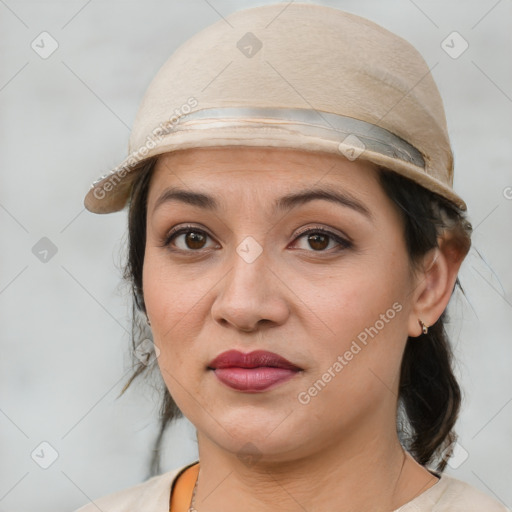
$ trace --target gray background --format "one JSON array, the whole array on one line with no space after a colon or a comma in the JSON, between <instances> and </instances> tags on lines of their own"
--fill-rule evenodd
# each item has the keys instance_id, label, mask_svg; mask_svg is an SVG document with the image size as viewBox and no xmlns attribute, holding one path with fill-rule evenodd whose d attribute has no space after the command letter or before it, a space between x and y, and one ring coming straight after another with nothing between
<instances>
[{"instance_id":1,"label":"gray background","mask_svg":"<svg viewBox=\"0 0 512 512\"><path fill-rule=\"evenodd\" d=\"M127 288L120 283L125 240L125 211L102 217L83 210L82 199L92 180L123 160L130 128L144 90L163 62L186 38L238 8L274 2L212 0L134 1L98 0L34 1L0 0L0 112L1 168L0 211L2 246L0 265L1 354L0 363L0 512L31 510L42 512L70 511L92 499L141 482L146 476L150 445L157 428L158 395L149 385L138 385L116 400L130 370L129 339L129 306ZM452 299L450 329L458 358L457 370L465 392L464 408L458 426L461 447L449 472L512 506L512 342L511 222L512 218L512 122L512 4L511 0L445 1L410 0L332 1L322 3L360 14L405 37L417 47L429 63L444 99L456 160L455 188L466 200L475 230L474 247L460 273L467 298L458 294ZM197 457L193 428L187 421L181 421L166 439L163 471L182 465ZM467 50L455 60L440 45L455 30L470 44ZM47 31L59 46L46 60L30 47L33 40L46 52L52 42L40 32ZM46 470L39 465L51 463L52 449L39 443L47 441L59 456Z\"/></svg>"}]
</instances>

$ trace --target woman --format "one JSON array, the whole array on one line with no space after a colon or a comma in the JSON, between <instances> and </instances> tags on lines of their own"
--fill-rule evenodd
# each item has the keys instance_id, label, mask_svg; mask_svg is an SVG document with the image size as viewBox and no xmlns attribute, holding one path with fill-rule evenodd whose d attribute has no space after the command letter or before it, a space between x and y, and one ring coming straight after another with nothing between
<instances>
[{"instance_id":1,"label":"woman","mask_svg":"<svg viewBox=\"0 0 512 512\"><path fill-rule=\"evenodd\" d=\"M183 413L197 428L199 460L82 507L79 512L141 510L158 512L256 510L488 511L506 510L501 504L463 482L441 474L455 445L454 426L460 406L460 390L450 367L451 353L444 327L445 311L456 283L458 270L469 249L471 228L465 217L466 204L453 190L453 163L441 99L424 60L408 43L367 20L330 8L308 4L276 5L240 11L204 30L179 48L161 69L147 91L133 128L129 156L119 167L96 182L86 198L87 209L99 213L118 211L128 202L130 239L127 275L132 280L136 314L146 316L154 344L133 337L138 358L143 360L134 378L155 358L167 389L163 401L163 428Z\"/></svg>"}]
</instances>

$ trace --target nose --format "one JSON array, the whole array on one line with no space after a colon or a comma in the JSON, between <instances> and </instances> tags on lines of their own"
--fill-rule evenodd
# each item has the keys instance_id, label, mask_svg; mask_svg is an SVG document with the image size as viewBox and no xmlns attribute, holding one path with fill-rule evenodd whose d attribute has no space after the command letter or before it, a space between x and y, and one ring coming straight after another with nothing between
<instances>
[{"instance_id":1,"label":"nose","mask_svg":"<svg viewBox=\"0 0 512 512\"><path fill-rule=\"evenodd\" d=\"M218 293L212 305L211 312L213 318L216 322L225 327L231 327L244 332L253 332L265 325L282 325L289 316L289 307L285 292L286 288L279 278L276 271L272 269L272 263L263 251L254 261L248 261L235 251L230 261L231 268L219 284Z\"/></svg>"}]
</instances>

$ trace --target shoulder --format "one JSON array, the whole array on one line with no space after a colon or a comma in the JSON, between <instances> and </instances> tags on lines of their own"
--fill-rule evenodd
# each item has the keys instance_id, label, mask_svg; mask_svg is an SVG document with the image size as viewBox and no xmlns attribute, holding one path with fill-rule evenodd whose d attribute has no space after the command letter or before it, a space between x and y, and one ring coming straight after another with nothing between
<instances>
[{"instance_id":1,"label":"shoulder","mask_svg":"<svg viewBox=\"0 0 512 512\"><path fill-rule=\"evenodd\" d=\"M503 504L471 485L448 475L442 475L441 479L436 484L414 500L400 508L398 512L423 512L435 510L437 512L505 512L510 511Z\"/></svg>"},{"instance_id":2,"label":"shoulder","mask_svg":"<svg viewBox=\"0 0 512 512\"><path fill-rule=\"evenodd\" d=\"M159 512L168 512L171 488L178 475L192 464L188 464L183 466L153 477L139 484L91 501L73 512L98 512L99 509L103 512L132 512L133 510Z\"/></svg>"}]
</instances>

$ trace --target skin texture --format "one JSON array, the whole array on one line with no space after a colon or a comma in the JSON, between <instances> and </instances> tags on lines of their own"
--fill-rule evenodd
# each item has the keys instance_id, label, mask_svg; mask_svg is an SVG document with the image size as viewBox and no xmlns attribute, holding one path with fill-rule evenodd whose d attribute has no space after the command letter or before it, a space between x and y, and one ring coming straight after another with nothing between
<instances>
[{"instance_id":1,"label":"skin texture","mask_svg":"<svg viewBox=\"0 0 512 512\"><path fill-rule=\"evenodd\" d=\"M402 451L396 435L396 403L401 358L408 336L420 336L419 318L431 326L446 308L463 257L448 238L426 255L419 269L413 271L404 242L402 219L378 182L376 167L366 161L349 161L342 156L278 148L233 147L190 149L160 156L151 180L148 198L147 238L143 274L144 300L159 354L158 363L167 387L182 412L196 427L201 466L196 501L198 512L246 510L392 511L435 484L436 478ZM259 349L273 351L303 369L291 379L262 393L246 393L234 390L221 383L207 365L216 355L230 349L248 352ZM275 212L274 201L289 194L320 187L343 194L367 210L366 214L355 208L319 198ZM214 210L176 200L158 201L170 186L210 195L219 205ZM250 235L262 249L261 254L249 264L236 250ZM352 343L371 325L377 330L358 351ZM327 371L332 378L313 396L308 391ZM170 229L189 226L194 235L183 233L169 240ZM315 230L320 227L350 243L346 244ZM337 372L340 355L344 362Z\"/></svg>"}]
</instances>

